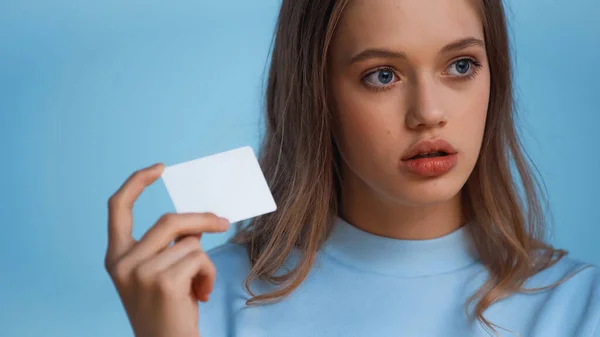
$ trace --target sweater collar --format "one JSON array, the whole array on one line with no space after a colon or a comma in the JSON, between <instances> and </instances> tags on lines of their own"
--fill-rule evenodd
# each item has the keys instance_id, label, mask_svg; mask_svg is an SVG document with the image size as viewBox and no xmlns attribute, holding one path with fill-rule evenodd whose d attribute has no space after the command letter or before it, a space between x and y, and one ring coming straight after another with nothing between
<instances>
[{"instance_id":1,"label":"sweater collar","mask_svg":"<svg viewBox=\"0 0 600 337\"><path fill-rule=\"evenodd\" d=\"M367 272L404 277L418 277L448 273L466 267L477 261L477 254L470 235L466 225L447 235L433 239L421 240L404 240L385 237L366 232L350 224L339 216L335 219L332 231L324 246L324 252L345 264Z\"/></svg>"}]
</instances>

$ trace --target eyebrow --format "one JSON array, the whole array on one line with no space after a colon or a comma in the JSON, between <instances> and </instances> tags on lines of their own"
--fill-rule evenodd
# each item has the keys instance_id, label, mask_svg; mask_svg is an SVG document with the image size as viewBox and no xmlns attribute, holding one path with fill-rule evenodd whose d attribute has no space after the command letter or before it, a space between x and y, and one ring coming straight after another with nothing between
<instances>
[{"instance_id":1,"label":"eyebrow","mask_svg":"<svg viewBox=\"0 0 600 337\"><path fill-rule=\"evenodd\" d=\"M451 51L461 50L470 47L475 46L482 47L482 49L485 45L484 41L480 39L472 37L468 37L468 38L461 39L446 45L442 48L440 52L441 54L450 52Z\"/></svg>"},{"instance_id":2,"label":"eyebrow","mask_svg":"<svg viewBox=\"0 0 600 337\"><path fill-rule=\"evenodd\" d=\"M399 52L383 48L371 48L363 51L351 58L350 63L351 64L363 61L371 58L404 59L408 59L407 55L403 52ZM448 52L460 50L473 46L484 47L485 45L484 41L480 39L472 37L468 37L450 43L446 45L440 50L440 54L448 53Z\"/></svg>"}]
</instances>

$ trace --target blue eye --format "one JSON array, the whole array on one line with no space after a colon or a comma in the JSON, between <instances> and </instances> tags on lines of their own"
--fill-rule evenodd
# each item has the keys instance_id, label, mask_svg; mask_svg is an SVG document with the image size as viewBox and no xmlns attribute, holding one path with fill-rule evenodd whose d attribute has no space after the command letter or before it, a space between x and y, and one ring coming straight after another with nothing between
<instances>
[{"instance_id":1,"label":"blue eye","mask_svg":"<svg viewBox=\"0 0 600 337\"><path fill-rule=\"evenodd\" d=\"M479 64L476 61L469 58L464 58L458 60L450 65L448 69L448 74L452 76L458 77L462 77L469 76Z\"/></svg>"},{"instance_id":2,"label":"blue eye","mask_svg":"<svg viewBox=\"0 0 600 337\"><path fill-rule=\"evenodd\" d=\"M393 83L397 78L396 74L391 69L387 68L383 68L369 73L364 79L368 85L379 87L384 87L389 85Z\"/></svg>"}]
</instances>

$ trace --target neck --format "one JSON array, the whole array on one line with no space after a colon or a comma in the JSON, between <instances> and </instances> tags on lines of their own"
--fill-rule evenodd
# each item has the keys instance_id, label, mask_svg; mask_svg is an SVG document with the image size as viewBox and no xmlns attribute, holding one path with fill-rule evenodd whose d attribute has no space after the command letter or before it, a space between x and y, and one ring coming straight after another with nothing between
<instances>
[{"instance_id":1,"label":"neck","mask_svg":"<svg viewBox=\"0 0 600 337\"><path fill-rule=\"evenodd\" d=\"M414 205L393 198L368 186L360 179L354 176L355 178L345 179L343 186L342 200L340 200L339 215L347 221L362 230L377 235L392 238L410 240L423 240L441 237L455 231L464 225L460 193L448 200L424 205Z\"/></svg>"}]
</instances>

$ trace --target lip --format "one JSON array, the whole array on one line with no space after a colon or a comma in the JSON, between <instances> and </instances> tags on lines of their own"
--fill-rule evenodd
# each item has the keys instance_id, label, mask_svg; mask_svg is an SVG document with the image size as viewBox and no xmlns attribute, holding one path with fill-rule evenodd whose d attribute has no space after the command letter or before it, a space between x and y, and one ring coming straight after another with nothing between
<instances>
[{"instance_id":1,"label":"lip","mask_svg":"<svg viewBox=\"0 0 600 337\"><path fill-rule=\"evenodd\" d=\"M426 158L410 159L402 162L404 169L410 173L420 177L427 178L442 176L452 170L457 164L458 159L456 154L450 154L450 155Z\"/></svg>"},{"instance_id":2,"label":"lip","mask_svg":"<svg viewBox=\"0 0 600 337\"><path fill-rule=\"evenodd\" d=\"M435 139L426 139L418 142L409 149L402 157L402 161L407 161L418 154L437 151L442 151L446 153L450 156L455 155L457 152L455 148L451 144L445 140L440 138Z\"/></svg>"},{"instance_id":3,"label":"lip","mask_svg":"<svg viewBox=\"0 0 600 337\"><path fill-rule=\"evenodd\" d=\"M403 169L410 173L420 177L427 178L438 177L452 170L457 164L458 159L457 152L447 141L437 138L439 139L433 139L423 140L417 143L406 152L401 161ZM448 155L435 157L412 158L416 155L435 151L443 151Z\"/></svg>"}]
</instances>

